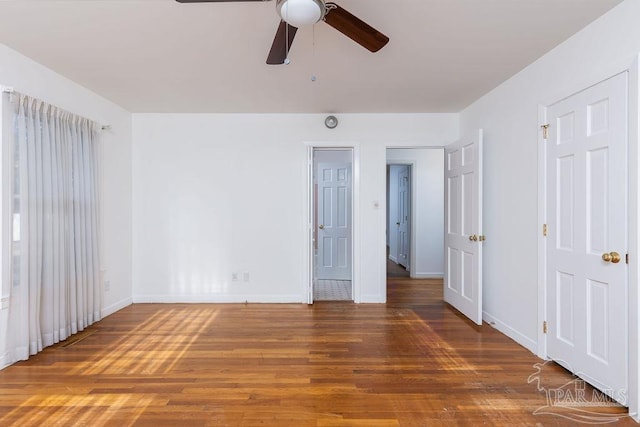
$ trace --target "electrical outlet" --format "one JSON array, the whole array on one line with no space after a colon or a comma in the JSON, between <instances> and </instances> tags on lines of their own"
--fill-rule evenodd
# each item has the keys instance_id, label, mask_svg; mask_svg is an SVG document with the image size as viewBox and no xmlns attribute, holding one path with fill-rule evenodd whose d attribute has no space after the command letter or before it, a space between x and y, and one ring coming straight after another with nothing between
<instances>
[{"instance_id":1,"label":"electrical outlet","mask_svg":"<svg viewBox=\"0 0 640 427\"><path fill-rule=\"evenodd\" d=\"M3 310L8 309L9 305L9 297L4 297L1 299L1 303L0 308Z\"/></svg>"},{"instance_id":2,"label":"electrical outlet","mask_svg":"<svg viewBox=\"0 0 640 427\"><path fill-rule=\"evenodd\" d=\"M104 288L105 292L108 291L110 291L110 280L109 282L108 280L104 282Z\"/></svg>"},{"instance_id":3,"label":"electrical outlet","mask_svg":"<svg viewBox=\"0 0 640 427\"><path fill-rule=\"evenodd\" d=\"M249 272L244 272L243 275L243 281L245 282L249 282L250 280L250 276Z\"/></svg>"},{"instance_id":4,"label":"electrical outlet","mask_svg":"<svg viewBox=\"0 0 640 427\"><path fill-rule=\"evenodd\" d=\"M231 276L232 283L233 282L237 282L239 279L238 274L237 272L233 272Z\"/></svg>"}]
</instances>

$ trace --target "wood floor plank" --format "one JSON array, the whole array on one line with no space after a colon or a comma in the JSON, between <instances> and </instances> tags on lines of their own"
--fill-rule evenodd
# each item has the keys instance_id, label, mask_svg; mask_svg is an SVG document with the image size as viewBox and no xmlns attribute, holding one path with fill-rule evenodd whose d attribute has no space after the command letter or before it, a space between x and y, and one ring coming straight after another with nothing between
<instances>
[{"instance_id":1,"label":"wood floor plank","mask_svg":"<svg viewBox=\"0 0 640 427\"><path fill-rule=\"evenodd\" d=\"M0 371L0 426L82 425L95 426L327 426L560 426L580 424L567 418L567 408L551 407L551 414L533 414L548 405L546 390L553 390L576 380L559 366L545 363L489 326L473 324L442 302L442 281L394 277L389 279L388 304L355 305L348 302L322 302L309 306L302 304L134 304L94 325L79 336L52 347L31 358ZM620 417L614 425L635 425L618 405L597 408L598 413ZM540 384L527 382L536 371L536 363L541 367ZM593 393L587 384L585 393Z\"/></svg>"}]
</instances>

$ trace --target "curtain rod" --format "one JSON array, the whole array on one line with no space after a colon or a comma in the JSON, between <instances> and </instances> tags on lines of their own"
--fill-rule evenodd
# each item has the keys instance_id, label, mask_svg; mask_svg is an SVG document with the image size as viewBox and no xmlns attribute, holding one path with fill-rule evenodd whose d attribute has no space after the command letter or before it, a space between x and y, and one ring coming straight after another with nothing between
<instances>
[{"instance_id":1,"label":"curtain rod","mask_svg":"<svg viewBox=\"0 0 640 427\"><path fill-rule=\"evenodd\" d=\"M14 88L9 86L0 86L0 88L1 92L6 93L14 93ZM111 125L101 125L101 130L109 130L111 129Z\"/></svg>"}]
</instances>

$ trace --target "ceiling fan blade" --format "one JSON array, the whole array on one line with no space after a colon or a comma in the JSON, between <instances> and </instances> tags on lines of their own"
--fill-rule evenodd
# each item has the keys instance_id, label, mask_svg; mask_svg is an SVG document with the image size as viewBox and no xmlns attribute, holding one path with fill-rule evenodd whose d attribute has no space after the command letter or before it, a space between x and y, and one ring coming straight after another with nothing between
<instances>
[{"instance_id":1,"label":"ceiling fan blade","mask_svg":"<svg viewBox=\"0 0 640 427\"><path fill-rule=\"evenodd\" d=\"M326 3L327 8L327 12L323 20L331 26L367 49L372 52L377 52L389 42L389 38L377 30L334 3Z\"/></svg>"},{"instance_id":2,"label":"ceiling fan blade","mask_svg":"<svg viewBox=\"0 0 640 427\"><path fill-rule=\"evenodd\" d=\"M297 28L287 24L284 20L281 20L278 28L270 51L266 63L270 65L280 65L284 64L287 54L290 50L293 40L297 31Z\"/></svg>"}]
</instances>

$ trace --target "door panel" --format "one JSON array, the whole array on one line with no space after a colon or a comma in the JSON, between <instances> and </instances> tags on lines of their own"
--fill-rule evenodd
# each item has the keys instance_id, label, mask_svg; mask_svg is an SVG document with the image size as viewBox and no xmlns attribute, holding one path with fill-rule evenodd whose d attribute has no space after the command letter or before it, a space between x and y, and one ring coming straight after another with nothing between
<instances>
[{"instance_id":1,"label":"door panel","mask_svg":"<svg viewBox=\"0 0 640 427\"><path fill-rule=\"evenodd\" d=\"M445 148L445 248L446 262L444 288L444 300L477 324L482 324L482 237L482 157L482 130L477 135L465 138Z\"/></svg>"},{"instance_id":2,"label":"door panel","mask_svg":"<svg viewBox=\"0 0 640 427\"><path fill-rule=\"evenodd\" d=\"M402 265L408 270L410 270L410 239L411 201L411 170L410 166L403 166L399 169L398 180L398 199L399 203L398 210L399 229L398 238L398 264Z\"/></svg>"},{"instance_id":3,"label":"door panel","mask_svg":"<svg viewBox=\"0 0 640 427\"><path fill-rule=\"evenodd\" d=\"M318 253L316 278L323 280L351 280L351 165L347 163L335 163L318 163L317 168L319 198L317 207L318 213Z\"/></svg>"},{"instance_id":4,"label":"door panel","mask_svg":"<svg viewBox=\"0 0 640 427\"><path fill-rule=\"evenodd\" d=\"M549 136L547 143L547 218L548 226L547 249L547 290L548 324L547 355L623 404L627 398L627 332L628 324L627 301L627 266L624 259L627 249L627 74L621 74L555 104L548 108ZM620 263L603 259L603 253L608 257L610 252L617 252L621 258Z\"/></svg>"}]
</instances>

